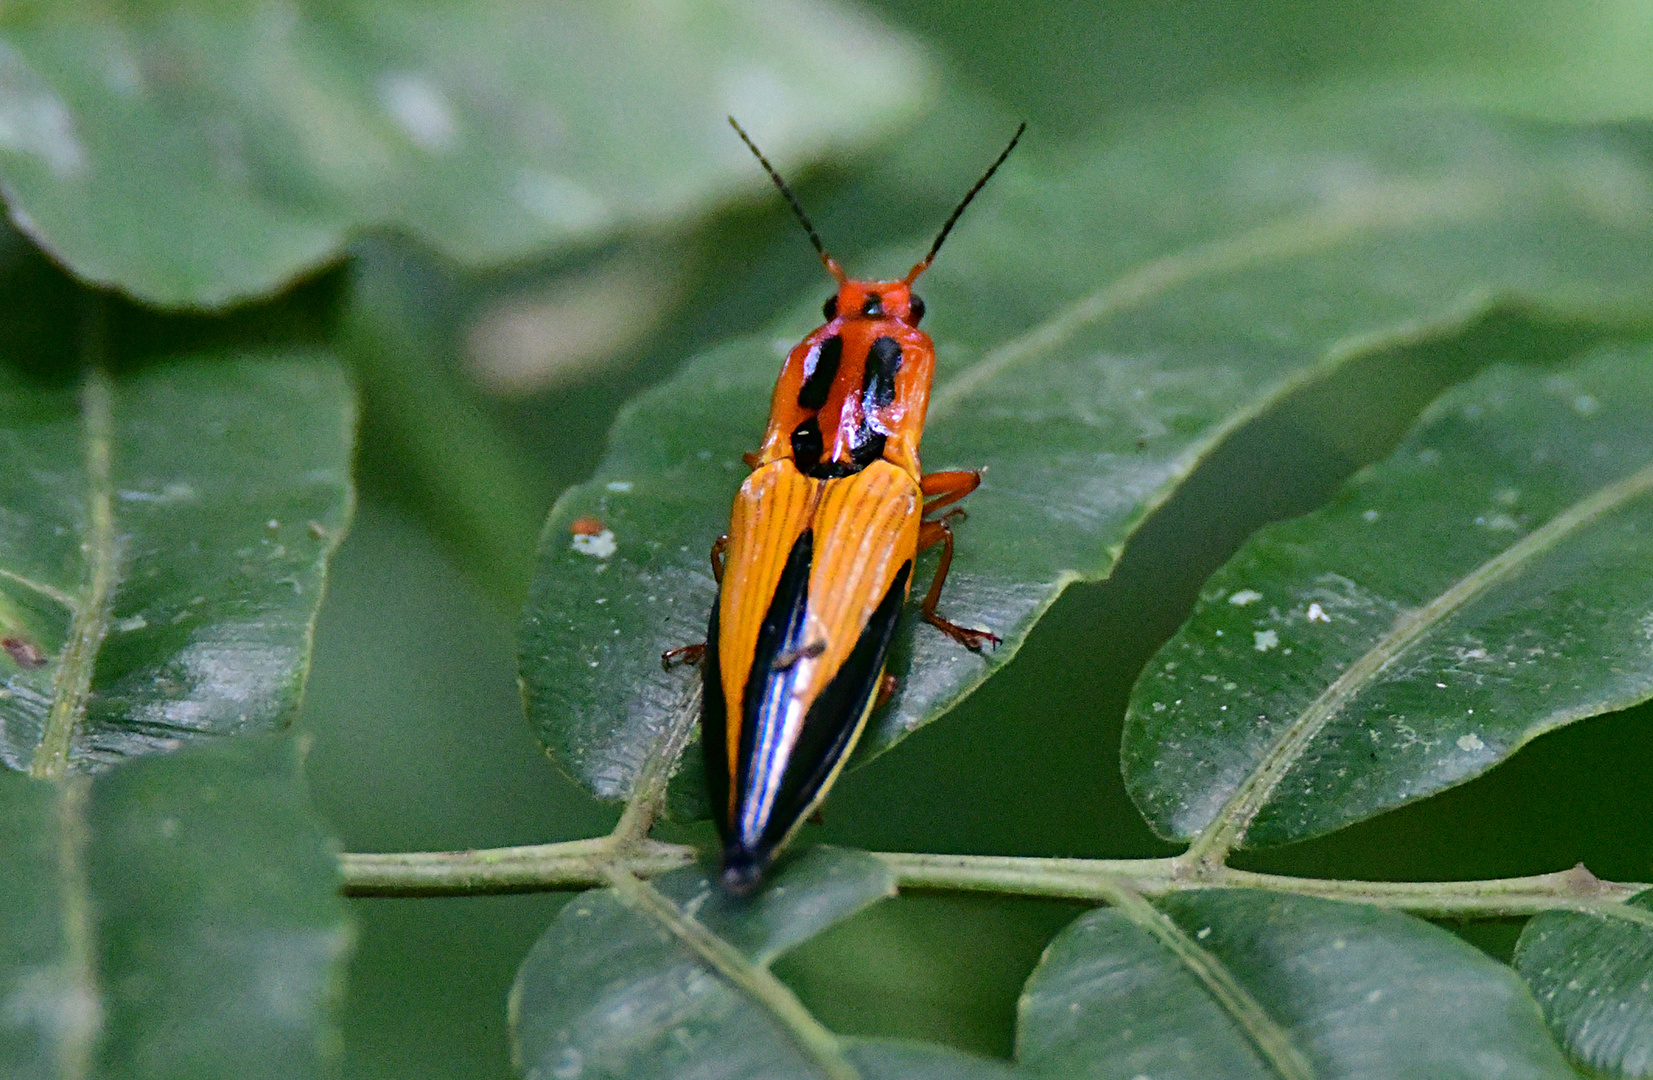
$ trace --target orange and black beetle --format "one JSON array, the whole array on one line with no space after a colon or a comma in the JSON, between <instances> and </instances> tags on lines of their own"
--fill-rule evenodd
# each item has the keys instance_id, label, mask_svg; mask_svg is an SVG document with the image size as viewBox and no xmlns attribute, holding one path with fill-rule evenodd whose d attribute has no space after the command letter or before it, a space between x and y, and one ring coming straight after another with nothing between
<instances>
[{"instance_id":1,"label":"orange and black beetle","mask_svg":"<svg viewBox=\"0 0 1653 1080\"><path fill-rule=\"evenodd\" d=\"M841 771L884 687L886 651L920 551L941 543L942 559L921 607L924 619L974 651L1000 638L948 622L935 609L953 555L948 520L926 516L964 497L981 482L977 471L921 474L918 453L934 371L933 342L918 326L925 309L911 285L926 270L961 213L1015 147L1023 127L950 216L925 257L899 282L851 281L826 250L795 197L743 130L731 121L796 213L839 288L823 307L827 321L791 351L775 386L764 443L747 461L753 469L734 499L729 532L712 546L712 564L720 589L704 644L666 654L669 660L701 657L703 665L702 739L709 797L723 843L723 885L738 895L755 889L768 865L821 800Z\"/></svg>"}]
</instances>

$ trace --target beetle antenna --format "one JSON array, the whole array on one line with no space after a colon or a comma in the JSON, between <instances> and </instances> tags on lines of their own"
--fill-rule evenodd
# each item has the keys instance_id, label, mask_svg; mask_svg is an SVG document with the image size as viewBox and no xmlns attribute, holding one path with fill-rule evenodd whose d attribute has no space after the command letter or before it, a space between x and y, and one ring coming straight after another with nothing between
<instances>
[{"instance_id":1,"label":"beetle antenna","mask_svg":"<svg viewBox=\"0 0 1653 1080\"><path fill-rule=\"evenodd\" d=\"M1008 144L995 161L967 193L945 222L924 259L913 267L904 282L910 284L931 265L943 243L967 207L1005 161L1017 145L1027 125L1025 121L1019 125Z\"/></svg>"},{"instance_id":2,"label":"beetle antenna","mask_svg":"<svg viewBox=\"0 0 1653 1080\"><path fill-rule=\"evenodd\" d=\"M837 263L827 252L817 232L796 196L746 132L731 114L728 122L762 166L788 203L805 230L811 242L829 271L841 283L845 280L843 272Z\"/></svg>"}]
</instances>

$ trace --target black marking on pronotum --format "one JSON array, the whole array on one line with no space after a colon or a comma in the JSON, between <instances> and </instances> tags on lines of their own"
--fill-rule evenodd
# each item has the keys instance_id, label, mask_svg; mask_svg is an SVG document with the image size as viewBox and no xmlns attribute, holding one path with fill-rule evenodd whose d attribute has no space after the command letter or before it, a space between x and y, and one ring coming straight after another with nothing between
<instances>
[{"instance_id":1,"label":"black marking on pronotum","mask_svg":"<svg viewBox=\"0 0 1653 1080\"><path fill-rule=\"evenodd\" d=\"M859 471L883 456L886 442L886 435L872 427L869 418L864 418L851 434L850 443L850 453L853 471Z\"/></svg>"},{"instance_id":2,"label":"black marking on pronotum","mask_svg":"<svg viewBox=\"0 0 1653 1080\"><path fill-rule=\"evenodd\" d=\"M841 362L843 346L842 338L836 334L824 340L806 356L802 382L797 398L800 408L817 411L826 403Z\"/></svg>"},{"instance_id":3,"label":"black marking on pronotum","mask_svg":"<svg viewBox=\"0 0 1653 1080\"><path fill-rule=\"evenodd\" d=\"M861 312L862 316L870 318L883 316L882 299L879 294L874 293L866 296L863 302Z\"/></svg>"},{"instance_id":4,"label":"black marking on pronotum","mask_svg":"<svg viewBox=\"0 0 1653 1080\"><path fill-rule=\"evenodd\" d=\"M796 467L805 474L812 475L819 466L824 449L823 437L818 421L815 417L810 417L795 428L790 437L791 446Z\"/></svg>"},{"instance_id":5,"label":"black marking on pronotum","mask_svg":"<svg viewBox=\"0 0 1653 1080\"><path fill-rule=\"evenodd\" d=\"M863 378L864 409L868 412L889 405L895 400L896 390L895 381L902 359L902 350L900 345L893 337L881 336L874 341L868 351Z\"/></svg>"},{"instance_id":6,"label":"black marking on pronotum","mask_svg":"<svg viewBox=\"0 0 1653 1080\"><path fill-rule=\"evenodd\" d=\"M899 570L887 592L861 632L854 648L809 708L786 765L775 802L755 835L736 835L725 840L725 886L739 892L748 880L754 885L781 842L819 794L839 762L878 688L889 644L898 619L912 565L909 561ZM752 796L744 787L739 790L742 803Z\"/></svg>"}]
</instances>

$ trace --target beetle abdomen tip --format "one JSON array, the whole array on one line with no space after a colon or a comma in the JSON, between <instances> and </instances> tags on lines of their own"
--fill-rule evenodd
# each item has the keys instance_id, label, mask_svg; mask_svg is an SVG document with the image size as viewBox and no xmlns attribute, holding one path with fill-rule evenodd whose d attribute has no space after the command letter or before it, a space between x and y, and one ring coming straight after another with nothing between
<instances>
[{"instance_id":1,"label":"beetle abdomen tip","mask_svg":"<svg viewBox=\"0 0 1653 1080\"><path fill-rule=\"evenodd\" d=\"M750 852L733 849L725 852L720 882L727 893L739 897L751 896L761 884L766 862Z\"/></svg>"}]
</instances>

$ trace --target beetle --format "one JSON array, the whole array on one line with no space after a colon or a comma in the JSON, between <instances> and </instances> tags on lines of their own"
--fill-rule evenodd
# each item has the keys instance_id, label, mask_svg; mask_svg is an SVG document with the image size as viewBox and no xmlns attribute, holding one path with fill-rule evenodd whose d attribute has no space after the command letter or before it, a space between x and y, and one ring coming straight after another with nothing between
<instances>
[{"instance_id":1,"label":"beetle","mask_svg":"<svg viewBox=\"0 0 1653 1080\"><path fill-rule=\"evenodd\" d=\"M918 453L934 371L932 339L917 327L926 310L912 283L928 268L961 214L1017 146L1025 124L949 216L924 258L899 281L852 280L827 251L795 195L732 116L732 125L794 211L838 288L822 308L826 321L791 351L776 382L762 447L745 458L752 470L734 498L729 531L714 543L710 560L719 589L704 644L670 651L666 663L699 660L702 670L701 731L708 793L723 845L721 883L733 895L751 894L772 861L831 788L878 702L894 689L885 671L886 654L919 552L941 544L938 568L920 607L923 619L972 651L1001 642L996 634L951 623L935 611L953 556L952 515L932 517L979 486L979 471L921 472Z\"/></svg>"}]
</instances>

